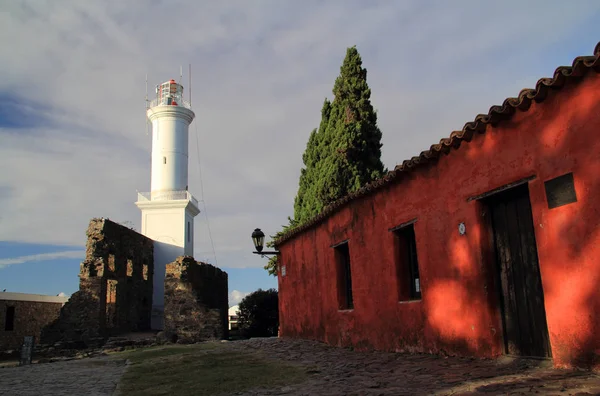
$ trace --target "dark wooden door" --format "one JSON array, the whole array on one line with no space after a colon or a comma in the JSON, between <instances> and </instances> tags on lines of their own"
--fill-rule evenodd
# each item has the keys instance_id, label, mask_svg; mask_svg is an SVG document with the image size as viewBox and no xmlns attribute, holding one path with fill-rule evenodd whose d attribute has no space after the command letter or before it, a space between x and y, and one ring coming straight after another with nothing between
<instances>
[{"instance_id":1,"label":"dark wooden door","mask_svg":"<svg viewBox=\"0 0 600 396\"><path fill-rule=\"evenodd\" d=\"M503 321L504 338L506 353L523 356L550 357L551 353L545 312L544 297L540 274L528 186L525 184L494 196L489 200L499 279Z\"/></svg>"}]
</instances>

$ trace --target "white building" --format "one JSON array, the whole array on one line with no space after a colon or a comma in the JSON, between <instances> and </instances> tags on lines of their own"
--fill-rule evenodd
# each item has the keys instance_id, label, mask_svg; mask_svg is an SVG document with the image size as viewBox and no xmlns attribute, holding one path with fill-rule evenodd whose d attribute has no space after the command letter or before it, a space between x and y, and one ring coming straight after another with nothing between
<instances>
[{"instance_id":1,"label":"white building","mask_svg":"<svg viewBox=\"0 0 600 396\"><path fill-rule=\"evenodd\" d=\"M235 305L235 306L230 307L228 311L228 318L229 330L234 330L238 328L238 325L239 305Z\"/></svg>"},{"instance_id":2,"label":"white building","mask_svg":"<svg viewBox=\"0 0 600 396\"><path fill-rule=\"evenodd\" d=\"M154 241L154 267L152 323L152 329L163 329L164 296L164 281L166 265L182 255L193 256L194 219L200 212L197 201L188 190L188 134L189 126L195 116L190 104L183 99L183 86L171 80L158 86L156 90L157 97L150 104L147 110L147 116L152 124L151 192L138 193L137 207L142 211L141 233Z\"/></svg>"}]
</instances>

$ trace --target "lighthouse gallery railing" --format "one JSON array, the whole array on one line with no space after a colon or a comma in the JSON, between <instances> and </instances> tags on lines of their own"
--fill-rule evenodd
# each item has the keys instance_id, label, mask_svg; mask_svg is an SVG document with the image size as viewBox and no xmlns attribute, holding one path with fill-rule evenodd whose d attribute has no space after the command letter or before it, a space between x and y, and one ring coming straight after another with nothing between
<instances>
[{"instance_id":1,"label":"lighthouse gallery railing","mask_svg":"<svg viewBox=\"0 0 600 396\"><path fill-rule=\"evenodd\" d=\"M168 191L146 192L138 192L138 202L143 201L152 201L175 200L185 200L192 201L197 208L198 204L198 200L192 196L189 192L184 190L185 191Z\"/></svg>"}]
</instances>

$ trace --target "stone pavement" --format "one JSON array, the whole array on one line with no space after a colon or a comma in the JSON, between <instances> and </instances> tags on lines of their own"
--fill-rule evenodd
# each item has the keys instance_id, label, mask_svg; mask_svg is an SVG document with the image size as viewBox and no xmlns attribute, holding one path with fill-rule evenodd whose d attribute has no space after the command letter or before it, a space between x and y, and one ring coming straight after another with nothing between
<instances>
[{"instance_id":1,"label":"stone pavement","mask_svg":"<svg viewBox=\"0 0 600 396\"><path fill-rule=\"evenodd\" d=\"M0 395L13 396L76 396L81 395L90 396L111 395L114 391L118 381L125 370L125 362L110 360L106 357L96 357L98 358L81 359L42 364L34 364L20 367L0 368Z\"/></svg>"},{"instance_id":2,"label":"stone pavement","mask_svg":"<svg viewBox=\"0 0 600 396\"><path fill-rule=\"evenodd\" d=\"M486 360L419 354L408 354L377 352L356 352L311 341L268 338L223 343L225 349L254 353L269 359L302 365L310 377L305 382L271 389L258 389L238 395L532 395L600 395L600 375L591 372L552 369L550 362L537 360L517 360L504 357L497 360ZM125 362L103 356L97 357L10 368L0 368L0 395L20 396L31 395L57 396L70 395L96 396L112 394L126 367Z\"/></svg>"},{"instance_id":3,"label":"stone pavement","mask_svg":"<svg viewBox=\"0 0 600 396\"><path fill-rule=\"evenodd\" d=\"M303 383L266 390L254 390L243 395L532 395L600 395L600 375L587 371L576 371L552 369L550 361L536 360L518 360L505 357L495 360L487 360L429 355L374 352L356 352L309 341L268 338L227 343L229 348L244 351L253 351L271 359L296 363L307 367L307 371L310 375L309 380Z\"/></svg>"}]
</instances>

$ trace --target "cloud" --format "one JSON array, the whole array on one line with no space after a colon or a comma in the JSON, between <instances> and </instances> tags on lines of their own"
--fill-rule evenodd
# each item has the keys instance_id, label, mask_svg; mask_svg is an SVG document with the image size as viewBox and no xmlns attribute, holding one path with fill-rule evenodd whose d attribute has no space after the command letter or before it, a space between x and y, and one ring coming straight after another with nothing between
<instances>
[{"instance_id":1,"label":"cloud","mask_svg":"<svg viewBox=\"0 0 600 396\"><path fill-rule=\"evenodd\" d=\"M243 298L250 294L249 292L243 292L236 290L234 290L229 293L229 306L231 307L240 303Z\"/></svg>"},{"instance_id":2,"label":"cloud","mask_svg":"<svg viewBox=\"0 0 600 396\"><path fill-rule=\"evenodd\" d=\"M14 51L0 53L3 77L0 81L0 97L23 109L0 125L0 167L8 172L0 172L0 240L83 246L89 218L100 217L132 222L138 230L141 216L134 204L136 192L149 190L151 142L144 113L145 74L153 93L153 85L178 76L180 65L193 64L192 103L197 116L190 129L189 191L206 202L218 265L230 267L263 267L264 260L251 254L250 233L256 226L273 235L292 213L303 151L310 131L318 126L323 98L332 97L331 90L347 47L356 44L363 57L383 137L383 162L390 168L421 151L508 96L513 96L577 55L590 53L598 36L595 20L600 6L596 1L579 1L576 8L543 1L505 1L500 4L476 1L435 2L411 1L396 2L328 1L281 2L276 0L215 2L207 1L146 2L139 0L96 3L64 0L42 3L26 0L2 4L0 46ZM196 218L195 251L213 255L203 212ZM191 89L184 74L185 93ZM200 188L200 167L202 175L204 195Z\"/></svg>"},{"instance_id":3,"label":"cloud","mask_svg":"<svg viewBox=\"0 0 600 396\"><path fill-rule=\"evenodd\" d=\"M21 264L34 261L44 261L62 259L83 259L85 256L85 251L79 250L74 251L70 250L66 251L29 255L11 258L6 258L0 259L0 268L6 267L10 265L14 265Z\"/></svg>"}]
</instances>

